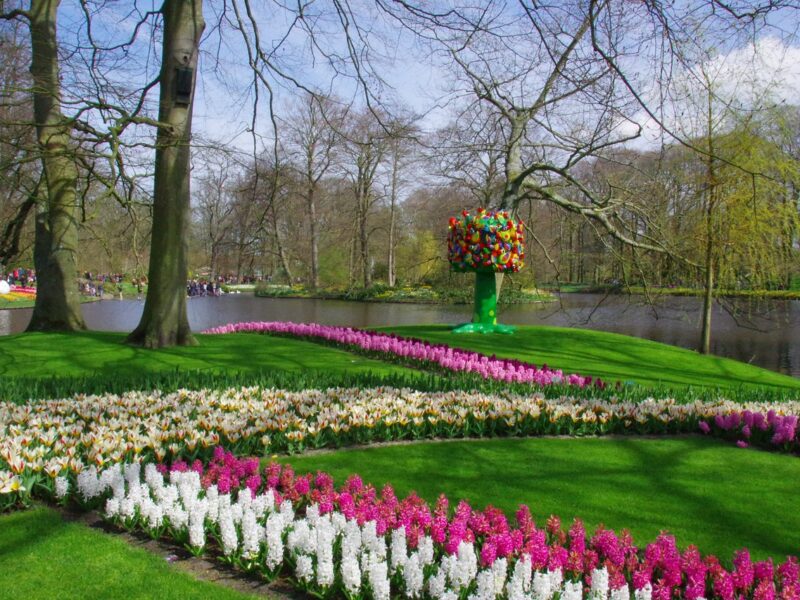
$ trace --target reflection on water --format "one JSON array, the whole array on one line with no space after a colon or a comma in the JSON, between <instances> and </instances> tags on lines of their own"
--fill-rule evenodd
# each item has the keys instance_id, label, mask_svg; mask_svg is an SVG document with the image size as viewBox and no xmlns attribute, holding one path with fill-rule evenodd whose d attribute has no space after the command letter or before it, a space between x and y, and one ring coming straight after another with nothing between
<instances>
[{"instance_id":1,"label":"reflection on water","mask_svg":"<svg viewBox=\"0 0 800 600\"><path fill-rule=\"evenodd\" d=\"M634 297L591 294L567 294L557 303L509 307L501 312L501 321L513 324L541 324L595 329L626 334L690 348L697 347L701 302L699 298L666 298L651 306ZM189 321L194 331L235 321L268 320L286 320L361 327L434 323L455 324L470 320L471 306L453 306L365 303L328 300L257 298L251 295L231 295L218 298L191 298L188 302ZM754 304L744 302L715 307L711 350L715 353L800 377L800 301L769 301ZM81 305L89 329L99 330L130 331L137 325L145 301L117 301L109 300ZM0 311L0 335L24 331L31 314L31 309Z\"/></svg>"}]
</instances>

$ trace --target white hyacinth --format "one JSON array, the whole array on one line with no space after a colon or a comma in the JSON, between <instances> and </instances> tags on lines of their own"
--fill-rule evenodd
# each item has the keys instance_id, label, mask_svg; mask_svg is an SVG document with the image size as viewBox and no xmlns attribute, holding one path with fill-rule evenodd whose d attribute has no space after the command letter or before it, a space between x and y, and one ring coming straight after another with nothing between
<instances>
[{"instance_id":1,"label":"white hyacinth","mask_svg":"<svg viewBox=\"0 0 800 600\"><path fill-rule=\"evenodd\" d=\"M305 583L311 583L314 575L313 562L310 556L304 555L297 556L295 573L298 578Z\"/></svg>"},{"instance_id":2,"label":"white hyacinth","mask_svg":"<svg viewBox=\"0 0 800 600\"><path fill-rule=\"evenodd\" d=\"M434 547L432 538L429 536L424 536L420 539L417 550L419 555L420 565L425 566L433 563L434 557Z\"/></svg>"},{"instance_id":3,"label":"white hyacinth","mask_svg":"<svg viewBox=\"0 0 800 600\"><path fill-rule=\"evenodd\" d=\"M493 600L495 597L495 588L494 575L490 569L479 571L476 580L477 585L475 592L468 597L468 600Z\"/></svg>"},{"instance_id":4,"label":"white hyacinth","mask_svg":"<svg viewBox=\"0 0 800 600\"><path fill-rule=\"evenodd\" d=\"M442 565L440 565L435 574L428 579L428 592L430 596L436 599L441 599L444 595L445 592L447 575Z\"/></svg>"},{"instance_id":5,"label":"white hyacinth","mask_svg":"<svg viewBox=\"0 0 800 600\"><path fill-rule=\"evenodd\" d=\"M238 550L238 536L231 514L231 508L220 509L219 520L219 526L223 547L223 552L226 556L230 556Z\"/></svg>"},{"instance_id":6,"label":"white hyacinth","mask_svg":"<svg viewBox=\"0 0 800 600\"><path fill-rule=\"evenodd\" d=\"M374 600L389 600L390 596L390 583L388 577L388 566L385 557L380 557L370 553L367 571L367 578L373 593Z\"/></svg>"},{"instance_id":7,"label":"white hyacinth","mask_svg":"<svg viewBox=\"0 0 800 600\"><path fill-rule=\"evenodd\" d=\"M610 595L610 600L630 600L630 593L629 588L627 583L625 583L619 588L611 590ZM699 598L696 600L700 600Z\"/></svg>"},{"instance_id":8,"label":"white hyacinth","mask_svg":"<svg viewBox=\"0 0 800 600\"><path fill-rule=\"evenodd\" d=\"M495 596L501 596L506 585L508 566L507 558L502 557L496 559L492 565L491 569L494 577Z\"/></svg>"},{"instance_id":9,"label":"white hyacinth","mask_svg":"<svg viewBox=\"0 0 800 600\"><path fill-rule=\"evenodd\" d=\"M340 568L341 572L343 585L348 593L352 595L357 595L361 589L361 571L358 560L357 555L350 553L343 552L343 554Z\"/></svg>"},{"instance_id":10,"label":"white hyacinth","mask_svg":"<svg viewBox=\"0 0 800 600\"><path fill-rule=\"evenodd\" d=\"M403 572L404 583L406 596L410 598L416 598L421 596L423 592L424 580L424 575L423 566L420 560L420 556L418 552L413 552L406 560L404 565Z\"/></svg>"},{"instance_id":11,"label":"white hyacinth","mask_svg":"<svg viewBox=\"0 0 800 600\"><path fill-rule=\"evenodd\" d=\"M242 553L245 558L254 558L259 554L263 531L256 521L256 517L252 510L248 509L243 512L241 524L242 536Z\"/></svg>"},{"instance_id":12,"label":"white hyacinth","mask_svg":"<svg viewBox=\"0 0 800 600\"><path fill-rule=\"evenodd\" d=\"M58 499L64 499L67 495L69 491L69 481L66 477L62 476L56 477L54 482L55 490L55 494Z\"/></svg>"},{"instance_id":13,"label":"white hyacinth","mask_svg":"<svg viewBox=\"0 0 800 600\"><path fill-rule=\"evenodd\" d=\"M534 600L550 600L554 593L554 591L551 586L551 578L549 572L540 572L538 571L533 574L532 585L532 592Z\"/></svg>"},{"instance_id":14,"label":"white hyacinth","mask_svg":"<svg viewBox=\"0 0 800 600\"><path fill-rule=\"evenodd\" d=\"M334 530L329 517L319 517L317 514L317 521L314 530L316 541L316 545L315 552L317 560L317 584L323 587L331 586L334 581L333 547L334 539Z\"/></svg>"},{"instance_id":15,"label":"white hyacinth","mask_svg":"<svg viewBox=\"0 0 800 600\"><path fill-rule=\"evenodd\" d=\"M565 582L562 590L560 600L583 600L583 585L579 582L571 582L567 581L569 582Z\"/></svg>"},{"instance_id":16,"label":"white hyacinth","mask_svg":"<svg viewBox=\"0 0 800 600\"><path fill-rule=\"evenodd\" d=\"M606 568L604 567L597 569L593 569L591 577L592 581L589 596L593 600L607 600L609 591L609 576Z\"/></svg>"},{"instance_id":17,"label":"white hyacinth","mask_svg":"<svg viewBox=\"0 0 800 600\"><path fill-rule=\"evenodd\" d=\"M283 519L279 513L271 513L267 520L266 527L266 536L267 552L265 561L268 568L274 570L283 562L284 546L282 536L284 528L284 524Z\"/></svg>"},{"instance_id":18,"label":"white hyacinth","mask_svg":"<svg viewBox=\"0 0 800 600\"><path fill-rule=\"evenodd\" d=\"M634 600L652 600L652 587L650 583L648 583L642 588L634 591Z\"/></svg>"},{"instance_id":19,"label":"white hyacinth","mask_svg":"<svg viewBox=\"0 0 800 600\"><path fill-rule=\"evenodd\" d=\"M391 550L390 554L391 560L390 565L392 574L396 573L398 569L404 566L408 558L407 549L406 531L404 526L401 527L392 531L391 536Z\"/></svg>"}]
</instances>

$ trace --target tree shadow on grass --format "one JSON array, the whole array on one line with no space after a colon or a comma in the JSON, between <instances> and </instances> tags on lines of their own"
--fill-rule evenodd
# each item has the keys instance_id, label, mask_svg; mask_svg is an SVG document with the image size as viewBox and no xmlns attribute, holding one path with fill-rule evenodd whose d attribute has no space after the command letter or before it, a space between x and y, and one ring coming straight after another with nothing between
<instances>
[{"instance_id":1,"label":"tree shadow on grass","mask_svg":"<svg viewBox=\"0 0 800 600\"><path fill-rule=\"evenodd\" d=\"M792 502L791 474L796 472L794 458L729 447L726 443L697 437L674 440L667 438L563 439L509 439L465 442L425 443L337 453L298 461L320 469L333 468L341 478L354 471L377 485L390 481L401 495L415 490L432 503L442 491L454 502L465 498L478 508L490 503L513 515L520 503L527 503L540 523L552 513L564 518L566 526L573 517L583 518L592 528L602 522L618 531L629 526L640 544L651 543L663 528L672 531L681 547L694 543L704 552L719 552L721 560L729 564L734 550L749 545L756 555L771 555L777 559L796 551L800 541L797 517L784 522L768 517ZM785 482L764 486L761 472L782 463ZM714 481L714 461L729 457L738 457L728 472L720 469Z\"/></svg>"}]
</instances>

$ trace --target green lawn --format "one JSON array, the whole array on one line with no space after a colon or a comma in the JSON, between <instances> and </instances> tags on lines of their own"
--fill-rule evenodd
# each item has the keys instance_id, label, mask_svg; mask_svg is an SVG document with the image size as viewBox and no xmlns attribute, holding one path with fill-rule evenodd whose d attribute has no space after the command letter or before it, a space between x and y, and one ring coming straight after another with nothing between
<instances>
[{"instance_id":1,"label":"green lawn","mask_svg":"<svg viewBox=\"0 0 800 600\"><path fill-rule=\"evenodd\" d=\"M234 591L213 583L200 581L169 564L164 557L133 546L118 536L107 534L78 523L65 522L57 511L43 508L0 515L0 598L87 599L93 598L158 599L243 599L257 597Z\"/></svg>"},{"instance_id":2,"label":"green lawn","mask_svg":"<svg viewBox=\"0 0 800 600\"><path fill-rule=\"evenodd\" d=\"M493 504L512 516L521 502L529 505L540 526L550 514L557 514L567 527L573 517L580 517L592 530L600 522L618 531L628 527L639 545L654 540L661 530L670 530L683 548L691 543L729 563L734 550L747 546L755 556L780 558L800 552L800 511L796 510L800 463L797 457L741 449L724 442L697 437L673 439L609 438L567 439L511 439L430 443L389 446L285 458L301 472L327 470L340 484L349 474L357 473L376 486L392 482L401 498L414 489L431 503L442 492L452 500L467 499L477 508Z\"/></svg>"},{"instance_id":3,"label":"green lawn","mask_svg":"<svg viewBox=\"0 0 800 600\"><path fill-rule=\"evenodd\" d=\"M148 350L123 344L125 334L105 332L85 332L73 334L52 334L30 333L0 337L0 376L39 376L43 377L105 374L111 377L132 377L145 373L182 370L251 371L272 369L290 371L312 370L345 371L371 371L379 374L408 372L409 370L309 342L255 334L198 335L199 345L191 347L176 347L158 350Z\"/></svg>"},{"instance_id":4,"label":"green lawn","mask_svg":"<svg viewBox=\"0 0 800 600\"><path fill-rule=\"evenodd\" d=\"M649 385L728 387L734 388L753 385L800 389L800 380L734 360L713 356L704 356L692 351L648 340L612 333L579 329L542 326L519 326L514 336L492 335L453 335L447 325L393 327L380 329L403 335L509 358L515 358L541 365L545 363L549 366L584 375L598 376L610 382L618 381Z\"/></svg>"},{"instance_id":5,"label":"green lawn","mask_svg":"<svg viewBox=\"0 0 800 600\"><path fill-rule=\"evenodd\" d=\"M57 376L107 375L113 377L135 377L143 374L178 370L237 371L285 371L324 370L332 372L372 372L378 374L402 373L413 374L417 372L315 343L257 334L197 335L199 346L149 350L126 346L122 333L86 332L75 334L22 334L0 337L0 376L52 377ZM395 327L390 330L403 335L523 360L561 368L566 371L601 377L608 381L631 381L646 385L664 384L672 387L695 386L719 387L764 386L786 390L800 389L800 380L733 360L702 355L676 347L622 335L594 331L548 327L521 327L514 336L453 335L445 325Z\"/></svg>"}]
</instances>

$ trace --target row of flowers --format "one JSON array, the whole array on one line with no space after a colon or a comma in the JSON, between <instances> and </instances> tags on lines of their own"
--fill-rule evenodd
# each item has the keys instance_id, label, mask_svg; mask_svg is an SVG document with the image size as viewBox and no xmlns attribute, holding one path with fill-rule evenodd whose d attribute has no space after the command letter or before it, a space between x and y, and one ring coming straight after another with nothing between
<instances>
[{"instance_id":1,"label":"row of flowers","mask_svg":"<svg viewBox=\"0 0 800 600\"><path fill-rule=\"evenodd\" d=\"M503 359L471 351L400 336L355 328L287 322L240 322L208 329L204 333L219 334L247 332L266 333L326 341L347 348L353 348L393 358L408 360L424 365L434 365L448 371L480 374L483 378L506 382L529 383L542 386L565 384L582 388L593 385L601 390L607 386L603 379L575 374L564 374L560 369L550 369L545 365L539 366L514 359Z\"/></svg>"},{"instance_id":2,"label":"row of flowers","mask_svg":"<svg viewBox=\"0 0 800 600\"><path fill-rule=\"evenodd\" d=\"M601 526L590 536L578 519L565 531L557 516L538 526L526 505L520 507L512 524L501 510L490 507L478 511L463 501L454 506L442 495L433 508L414 494L400 500L388 484L380 492L353 475L338 490L327 473L297 476L290 467L272 463L262 470L257 459L240 459L218 448L209 464L177 462L169 468L154 463L117 465L100 473L92 466L75 477L57 479L57 494L64 501L71 496L82 503L103 506L105 516L122 527L172 539L199 555L213 546L223 560L266 578L286 577L300 589L321 597L370 598L386 600L392 597L478 600L515 599L667 600L678 597L688 599L800 599L800 567L795 556L776 566L771 560L754 563L745 549L734 554L732 570L725 569L715 556L704 556L692 545L681 553L673 537L665 533L642 549L636 546L628 532L617 533Z\"/></svg>"},{"instance_id":3,"label":"row of flowers","mask_svg":"<svg viewBox=\"0 0 800 600\"><path fill-rule=\"evenodd\" d=\"M394 388L309 390L293 392L252 387L217 391L131 392L122 395L78 396L68 399L30 402L22 405L0 403L0 510L26 501L40 489L46 497L52 489L52 479L67 472L78 473L90 465L103 469L118 463L147 460L208 459L213 448L220 445L241 455L301 451L305 449L398 440L438 438L552 435L599 435L613 433L660 434L701 431L740 440L746 431L750 442L788 451L798 450L797 416L800 412L800 402L742 404L725 401L680 404L671 399L630 402L581 400L572 398L547 399L543 395L487 394L459 391L433 393Z\"/></svg>"}]
</instances>

